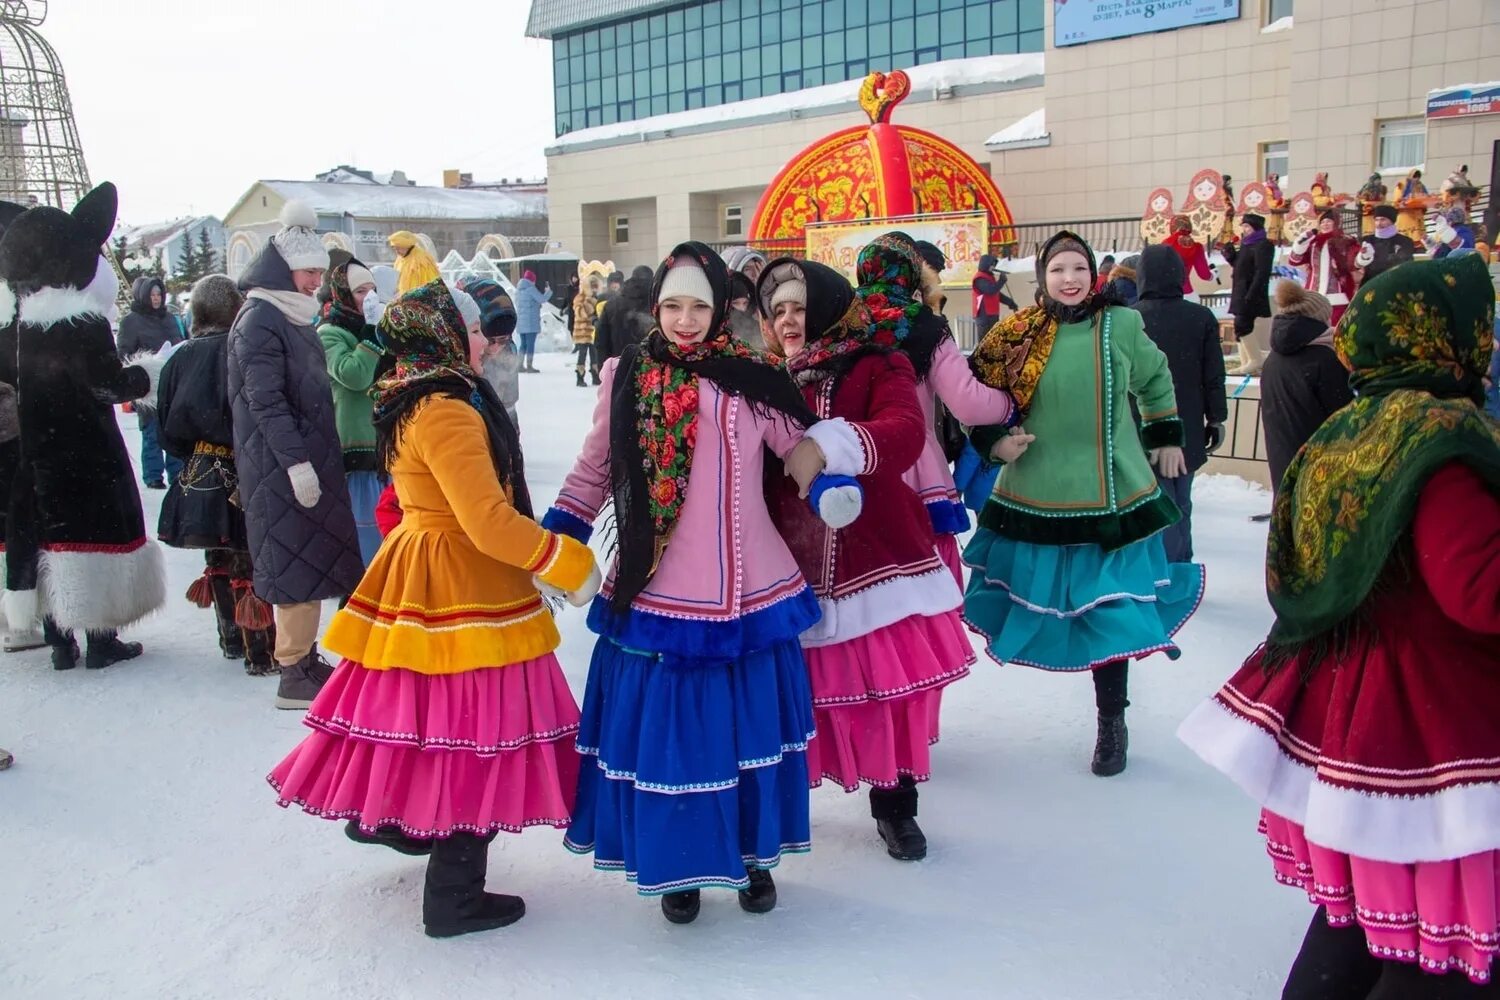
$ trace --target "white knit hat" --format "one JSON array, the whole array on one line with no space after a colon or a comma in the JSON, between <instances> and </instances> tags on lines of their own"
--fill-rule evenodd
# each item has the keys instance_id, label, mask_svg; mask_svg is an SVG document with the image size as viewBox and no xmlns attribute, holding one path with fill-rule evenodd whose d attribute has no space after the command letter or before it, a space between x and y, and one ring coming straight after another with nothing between
<instances>
[{"instance_id":1,"label":"white knit hat","mask_svg":"<svg viewBox=\"0 0 1500 1000\"><path fill-rule=\"evenodd\" d=\"M360 263L352 262L347 266L347 277L349 288L352 292L365 285L374 285L375 281L372 272Z\"/></svg>"},{"instance_id":2,"label":"white knit hat","mask_svg":"<svg viewBox=\"0 0 1500 1000\"><path fill-rule=\"evenodd\" d=\"M291 200L284 205L279 216L283 228L272 237L271 242L286 262L290 270L318 269L325 270L330 266L330 254L315 231L317 221L315 212L304 202Z\"/></svg>"},{"instance_id":3,"label":"white knit hat","mask_svg":"<svg viewBox=\"0 0 1500 1000\"><path fill-rule=\"evenodd\" d=\"M481 310L477 301L469 294L463 291L453 284L445 281L466 326L470 326L481 321Z\"/></svg>"},{"instance_id":4,"label":"white knit hat","mask_svg":"<svg viewBox=\"0 0 1500 1000\"><path fill-rule=\"evenodd\" d=\"M790 301L806 306L807 298L807 288L802 269L794 262L779 263L767 274L763 274L760 283L763 314L770 318L778 304Z\"/></svg>"},{"instance_id":5,"label":"white knit hat","mask_svg":"<svg viewBox=\"0 0 1500 1000\"><path fill-rule=\"evenodd\" d=\"M684 256L670 268L665 275L657 302L676 297L694 298L710 305L715 304L712 288L706 274L697 261Z\"/></svg>"}]
</instances>

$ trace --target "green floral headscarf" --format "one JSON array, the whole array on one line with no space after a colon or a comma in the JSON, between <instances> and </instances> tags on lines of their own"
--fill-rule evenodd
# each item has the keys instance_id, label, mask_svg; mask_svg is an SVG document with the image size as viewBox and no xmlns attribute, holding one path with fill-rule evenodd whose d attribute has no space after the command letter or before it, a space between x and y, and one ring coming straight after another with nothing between
<instances>
[{"instance_id":1,"label":"green floral headscarf","mask_svg":"<svg viewBox=\"0 0 1500 1000\"><path fill-rule=\"evenodd\" d=\"M1267 557L1267 592L1277 617L1267 644L1269 666L1311 647L1315 654L1325 652L1369 595L1411 521L1422 487L1444 464L1461 460L1500 492L1500 426L1482 412L1482 379L1493 350L1494 292L1487 269L1476 255L1407 264L1384 273L1359 290L1335 334L1335 349L1350 371L1356 400L1334 415L1313 435L1289 467L1277 495Z\"/></svg>"}]
</instances>

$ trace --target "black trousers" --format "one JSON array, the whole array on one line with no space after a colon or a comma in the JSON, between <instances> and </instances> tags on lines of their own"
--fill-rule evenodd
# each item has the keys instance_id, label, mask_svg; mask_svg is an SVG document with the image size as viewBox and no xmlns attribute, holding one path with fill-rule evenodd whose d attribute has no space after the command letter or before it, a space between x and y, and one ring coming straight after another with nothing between
<instances>
[{"instance_id":1,"label":"black trousers","mask_svg":"<svg viewBox=\"0 0 1500 1000\"><path fill-rule=\"evenodd\" d=\"M576 366L577 373L581 376L587 371L598 373L599 363L593 343L578 343L575 349L577 357Z\"/></svg>"},{"instance_id":2,"label":"black trousers","mask_svg":"<svg viewBox=\"0 0 1500 1000\"><path fill-rule=\"evenodd\" d=\"M1092 671L1096 697L1096 706L1100 715L1117 715L1123 713L1129 703L1127 697L1128 675L1129 660L1116 660Z\"/></svg>"},{"instance_id":3,"label":"black trousers","mask_svg":"<svg viewBox=\"0 0 1500 1000\"><path fill-rule=\"evenodd\" d=\"M1356 924L1340 927L1328 926L1325 907L1318 907L1282 991L1282 1000L1457 1000L1500 997L1500 980L1493 980L1488 985L1475 985L1461 970L1438 975L1425 972L1413 962L1380 960L1369 953L1363 930Z\"/></svg>"}]
</instances>

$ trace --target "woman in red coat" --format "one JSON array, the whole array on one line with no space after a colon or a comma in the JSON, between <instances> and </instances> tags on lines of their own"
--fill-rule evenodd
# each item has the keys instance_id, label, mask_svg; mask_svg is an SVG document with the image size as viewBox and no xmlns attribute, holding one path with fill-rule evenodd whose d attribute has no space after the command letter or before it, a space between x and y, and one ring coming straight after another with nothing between
<instances>
[{"instance_id":1,"label":"woman in red coat","mask_svg":"<svg viewBox=\"0 0 1500 1000\"><path fill-rule=\"evenodd\" d=\"M913 363L896 347L911 326L901 309L858 299L842 275L818 263L783 258L768 265L758 282L757 301L766 320L768 346L783 354L809 405L822 417L843 416L857 431L863 453L856 463L864 493L863 513L851 525L835 531L815 516L788 477L768 472L768 497L771 516L819 599L823 619L801 636L811 681L818 736L808 746L808 770L815 786L828 776L849 792L870 784L871 812L889 854L900 861L925 858L927 841L916 821L917 783L930 778L929 747L937 741L942 688L967 674L974 655L961 621L962 593L937 551L932 524L918 495L902 478L923 451L927 434ZM909 243L880 238L860 255L861 276L886 272L886 253L908 257L904 275L920 275ZM920 308L920 290L914 287L894 297Z\"/></svg>"},{"instance_id":2,"label":"woman in red coat","mask_svg":"<svg viewBox=\"0 0 1500 1000\"><path fill-rule=\"evenodd\" d=\"M1440 998L1496 995L1491 969L1500 941L1500 547L1500 427L1481 414L1482 380L1492 350L1493 292L1483 263L1463 257L1456 261L1416 262L1392 269L1360 289L1339 327L1335 343L1357 397L1314 433L1287 471L1277 496L1267 567L1268 595L1278 618L1266 643L1217 694L1184 722L1179 734L1196 752L1255 797L1277 881L1303 889L1318 908L1285 987L1284 998Z\"/></svg>"},{"instance_id":3,"label":"woman in red coat","mask_svg":"<svg viewBox=\"0 0 1500 1000\"><path fill-rule=\"evenodd\" d=\"M1182 291L1185 296L1193 296L1196 302L1196 292L1192 283L1193 274L1205 281L1218 280L1217 273L1209 264L1204 246L1194 239L1191 221L1185 216L1177 216L1173 221L1173 231L1166 241L1166 245L1170 246L1182 258L1185 269Z\"/></svg>"}]
</instances>

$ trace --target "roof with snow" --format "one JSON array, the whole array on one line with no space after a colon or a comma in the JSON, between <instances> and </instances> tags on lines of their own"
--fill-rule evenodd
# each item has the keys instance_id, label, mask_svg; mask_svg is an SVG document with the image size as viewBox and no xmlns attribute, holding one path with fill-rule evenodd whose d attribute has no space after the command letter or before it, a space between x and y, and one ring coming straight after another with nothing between
<instances>
[{"instance_id":1,"label":"roof with snow","mask_svg":"<svg viewBox=\"0 0 1500 1000\"><path fill-rule=\"evenodd\" d=\"M132 226L122 226L116 229L112 239L124 238L128 247L139 247L154 248L169 242L184 232L204 221L219 221L213 216L190 216L163 222L158 222Z\"/></svg>"},{"instance_id":2,"label":"roof with snow","mask_svg":"<svg viewBox=\"0 0 1500 1000\"><path fill-rule=\"evenodd\" d=\"M1022 148L1050 144L1050 134L1046 131L1045 116L1045 107L1031 113L992 135L985 142L985 147L992 150Z\"/></svg>"},{"instance_id":3,"label":"roof with snow","mask_svg":"<svg viewBox=\"0 0 1500 1000\"><path fill-rule=\"evenodd\" d=\"M544 218L548 209L545 193L479 191L467 189L275 180L259 181L286 200L298 199L310 205L317 214L374 219L472 220Z\"/></svg>"},{"instance_id":4,"label":"roof with snow","mask_svg":"<svg viewBox=\"0 0 1500 1000\"><path fill-rule=\"evenodd\" d=\"M681 0L532 0L526 31L526 36L549 39L570 30L672 6Z\"/></svg>"},{"instance_id":5,"label":"roof with snow","mask_svg":"<svg viewBox=\"0 0 1500 1000\"><path fill-rule=\"evenodd\" d=\"M550 154L619 144L628 141L714 131L795 118L839 113L859 109L858 97L861 79L735 102L579 130L562 135L546 150ZM930 63L905 69L912 85L907 105L936 99L939 89L977 93L1042 86L1045 64L1043 52L997 55Z\"/></svg>"}]
</instances>

